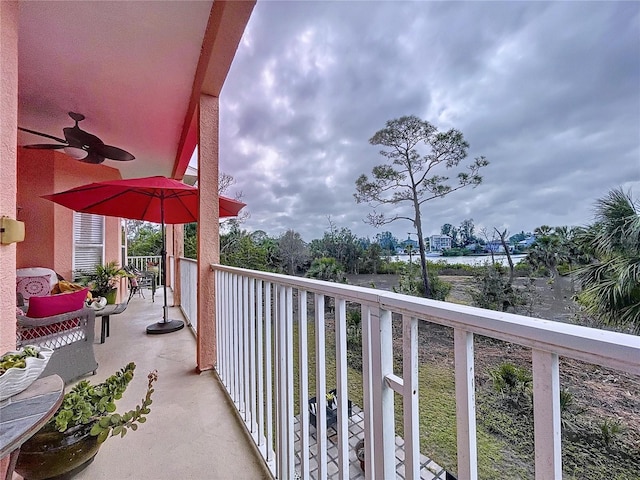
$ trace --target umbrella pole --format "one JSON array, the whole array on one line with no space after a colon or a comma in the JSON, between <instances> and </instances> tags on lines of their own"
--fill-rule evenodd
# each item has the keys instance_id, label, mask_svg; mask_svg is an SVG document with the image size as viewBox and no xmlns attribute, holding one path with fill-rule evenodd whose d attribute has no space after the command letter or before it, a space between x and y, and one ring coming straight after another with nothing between
<instances>
[{"instance_id":1,"label":"umbrella pole","mask_svg":"<svg viewBox=\"0 0 640 480\"><path fill-rule=\"evenodd\" d=\"M166 237L164 217L164 195L160 196L161 210L161 235L162 239L161 262L163 285L163 295L164 299L163 308L163 321L148 326L146 330L147 334L161 334L174 332L183 328L185 323L180 320L168 320L168 311L166 285L167 274L166 267Z\"/></svg>"}]
</instances>

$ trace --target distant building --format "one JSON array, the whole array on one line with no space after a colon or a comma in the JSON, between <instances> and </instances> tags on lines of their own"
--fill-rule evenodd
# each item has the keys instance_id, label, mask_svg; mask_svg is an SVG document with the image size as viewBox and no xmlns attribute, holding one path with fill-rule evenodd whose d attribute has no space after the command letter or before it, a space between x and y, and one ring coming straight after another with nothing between
<instances>
[{"instance_id":1,"label":"distant building","mask_svg":"<svg viewBox=\"0 0 640 480\"><path fill-rule=\"evenodd\" d=\"M486 252L493 253L505 253L505 249L500 240L491 240L485 244L484 249ZM513 253L514 249L513 245L508 245L510 253Z\"/></svg>"},{"instance_id":2,"label":"distant building","mask_svg":"<svg viewBox=\"0 0 640 480\"><path fill-rule=\"evenodd\" d=\"M484 247L485 251L495 253L504 253L505 251L503 246L500 240L491 240L486 243Z\"/></svg>"},{"instance_id":3,"label":"distant building","mask_svg":"<svg viewBox=\"0 0 640 480\"><path fill-rule=\"evenodd\" d=\"M526 248L530 247L534 242L535 244L536 239L535 235L532 235L517 243L520 248Z\"/></svg>"},{"instance_id":4,"label":"distant building","mask_svg":"<svg viewBox=\"0 0 640 480\"><path fill-rule=\"evenodd\" d=\"M412 240L411 238L407 238L407 239L399 243L396 249L396 254L402 255L407 254L408 250L409 245L413 252L418 252L419 248L419 244L418 244L417 240Z\"/></svg>"},{"instance_id":5,"label":"distant building","mask_svg":"<svg viewBox=\"0 0 640 480\"><path fill-rule=\"evenodd\" d=\"M452 248L452 238L446 235L433 235L429 237L430 243L430 252L440 252L443 250Z\"/></svg>"}]
</instances>

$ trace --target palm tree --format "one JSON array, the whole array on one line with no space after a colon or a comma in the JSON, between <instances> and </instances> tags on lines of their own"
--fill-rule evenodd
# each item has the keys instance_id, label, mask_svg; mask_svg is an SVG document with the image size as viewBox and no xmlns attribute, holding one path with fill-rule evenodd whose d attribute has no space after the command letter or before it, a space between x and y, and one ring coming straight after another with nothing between
<instances>
[{"instance_id":1,"label":"palm tree","mask_svg":"<svg viewBox=\"0 0 640 480\"><path fill-rule=\"evenodd\" d=\"M557 266L564 258L562 248L559 237L552 234L537 237L528 254L527 260L532 266L537 267L543 266L547 268L553 282L558 276Z\"/></svg>"},{"instance_id":2,"label":"palm tree","mask_svg":"<svg viewBox=\"0 0 640 480\"><path fill-rule=\"evenodd\" d=\"M578 296L578 300L585 308L586 312L606 325L629 330L637 334L640 333L640 218L638 206L633 200L630 192L626 193L619 189L615 189L596 202L595 213L595 223L582 234L579 239L583 248L593 256L594 262L578 270L578 277L582 284L582 291Z\"/></svg>"},{"instance_id":3,"label":"palm tree","mask_svg":"<svg viewBox=\"0 0 640 480\"><path fill-rule=\"evenodd\" d=\"M539 236L549 236L553 233L553 229L550 226L546 225L542 225L540 226L535 228L534 233L534 235Z\"/></svg>"},{"instance_id":4,"label":"palm tree","mask_svg":"<svg viewBox=\"0 0 640 480\"><path fill-rule=\"evenodd\" d=\"M578 227L559 226L554 228L554 234L558 237L562 258L568 265L572 291L573 293L574 285L574 277L573 273L575 265L589 263L591 257L583 251L578 241L579 237L584 234L584 228Z\"/></svg>"}]
</instances>

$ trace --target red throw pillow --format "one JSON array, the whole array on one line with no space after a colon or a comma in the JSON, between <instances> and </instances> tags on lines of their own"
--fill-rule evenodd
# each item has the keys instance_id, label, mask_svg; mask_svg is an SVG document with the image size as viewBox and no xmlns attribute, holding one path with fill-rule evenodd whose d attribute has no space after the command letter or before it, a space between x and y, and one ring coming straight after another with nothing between
<instances>
[{"instance_id":1,"label":"red throw pillow","mask_svg":"<svg viewBox=\"0 0 640 480\"><path fill-rule=\"evenodd\" d=\"M43 297L31 297L29 301L29 306L27 316L33 318L41 318L79 310L84 307L85 301L87 294L88 288L75 292L65 293Z\"/></svg>"}]
</instances>

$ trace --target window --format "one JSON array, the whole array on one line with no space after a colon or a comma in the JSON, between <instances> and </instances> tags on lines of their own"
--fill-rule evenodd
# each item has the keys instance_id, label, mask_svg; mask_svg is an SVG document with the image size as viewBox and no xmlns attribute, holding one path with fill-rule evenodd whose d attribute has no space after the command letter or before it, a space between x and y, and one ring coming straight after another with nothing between
<instances>
[{"instance_id":1,"label":"window","mask_svg":"<svg viewBox=\"0 0 640 480\"><path fill-rule=\"evenodd\" d=\"M104 216L85 213L74 212L74 241L73 262L74 278L79 270L86 271L92 271L96 264L103 263L104 257Z\"/></svg>"}]
</instances>

